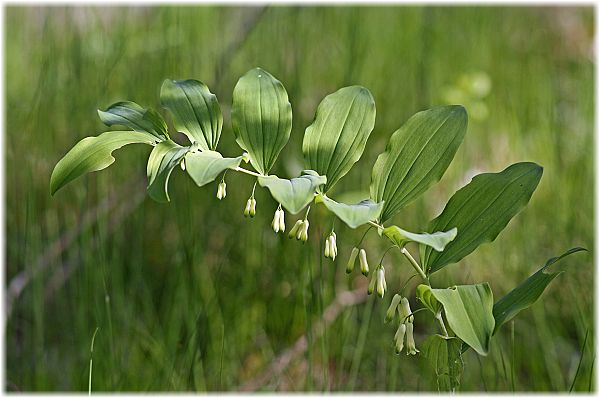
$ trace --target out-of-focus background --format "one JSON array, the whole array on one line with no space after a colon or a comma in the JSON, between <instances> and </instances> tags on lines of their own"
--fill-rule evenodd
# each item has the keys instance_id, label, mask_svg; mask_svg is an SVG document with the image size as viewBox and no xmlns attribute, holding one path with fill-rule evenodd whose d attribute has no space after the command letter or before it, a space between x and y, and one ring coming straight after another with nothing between
<instances>
[{"instance_id":1,"label":"out-of-focus background","mask_svg":"<svg viewBox=\"0 0 600 398\"><path fill-rule=\"evenodd\" d=\"M568 257L556 269L565 269L537 303L499 331L486 358L467 351L461 391L593 391L594 325L593 209L594 23L593 8L401 7L77 7L10 7L5 8L6 311L6 389L12 391L88 391L91 340L94 333L92 391L273 391L437 391L436 380L424 359L393 354L393 327L382 322L391 294L382 300L364 296L366 277L344 275L345 261L364 230L352 230L337 222L339 257L334 264L320 256L319 239L331 227L331 217L316 208L311 213L311 243L304 246L274 233L269 226L277 204L262 190L257 190L257 218L247 221L241 214L254 182L248 176L228 174L228 196L220 203L216 198L216 183L199 189L178 169L170 179L171 204L157 204L145 195L145 165L150 148L132 145L116 152L117 161L109 169L80 178L50 197L49 178L54 165L79 139L105 131L95 111L121 99L160 109L158 95L163 78L193 78L205 82L220 100L225 120L219 150L230 157L241 153L234 140L229 117L233 86L246 71L259 65L277 77L287 89L293 109L293 131L273 173L290 178L302 168L301 141L321 98L344 85L362 84L373 93L377 108L376 124L362 159L336 186L335 197L367 195L372 166L392 133L417 111L439 104L462 103L469 112L469 128L462 146L441 182L395 217L394 221L408 229L421 230L443 207L450 195L481 171L500 171L513 162L528 160L544 165L544 176L529 204L494 241L432 277L436 286L489 281L496 300L545 263L547 259L574 246L586 246L591 252ZM397 252L386 256L388 287L397 291L411 270ZM415 320L417 346L438 328L422 313ZM374 233L366 238L371 263L376 263L386 246Z\"/></svg>"}]
</instances>

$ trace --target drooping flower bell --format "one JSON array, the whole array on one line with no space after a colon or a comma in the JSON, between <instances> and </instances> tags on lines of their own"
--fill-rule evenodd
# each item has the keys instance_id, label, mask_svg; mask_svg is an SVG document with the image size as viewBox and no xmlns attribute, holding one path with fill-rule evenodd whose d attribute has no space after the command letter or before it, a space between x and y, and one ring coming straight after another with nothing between
<instances>
[{"instance_id":1,"label":"drooping flower bell","mask_svg":"<svg viewBox=\"0 0 600 398\"><path fill-rule=\"evenodd\" d=\"M359 255L359 259L361 271L363 275L367 276L369 272L369 268L366 255L366 251L364 249L360 249Z\"/></svg>"},{"instance_id":2,"label":"drooping flower bell","mask_svg":"<svg viewBox=\"0 0 600 398\"><path fill-rule=\"evenodd\" d=\"M380 298L383 298L386 290L387 290L387 285L385 279L385 272L384 268L381 264L377 269L376 274L376 279L377 279L376 283L377 293Z\"/></svg>"},{"instance_id":3,"label":"drooping flower bell","mask_svg":"<svg viewBox=\"0 0 600 398\"><path fill-rule=\"evenodd\" d=\"M416 353L420 352L416 347L415 340L414 342L413 327L413 323L411 322L407 322L406 325L406 337L407 351L407 355L416 355Z\"/></svg>"},{"instance_id":4,"label":"drooping flower bell","mask_svg":"<svg viewBox=\"0 0 600 398\"><path fill-rule=\"evenodd\" d=\"M299 239L299 235L298 234L302 227L304 222L303 220L297 220L296 222L289 232L288 237L291 239L297 237L295 238Z\"/></svg>"},{"instance_id":5,"label":"drooping flower bell","mask_svg":"<svg viewBox=\"0 0 600 398\"><path fill-rule=\"evenodd\" d=\"M221 200L226 197L226 184L224 180L222 180L220 184L219 182L217 193L217 197L220 201Z\"/></svg>"},{"instance_id":6,"label":"drooping flower bell","mask_svg":"<svg viewBox=\"0 0 600 398\"><path fill-rule=\"evenodd\" d=\"M377 277L376 273L373 273L370 280L367 291L368 295L371 295L375 290L376 283L377 279Z\"/></svg>"},{"instance_id":7,"label":"drooping flower bell","mask_svg":"<svg viewBox=\"0 0 600 398\"><path fill-rule=\"evenodd\" d=\"M353 270L355 265L356 259L359 253L359 249L355 247L354 247L351 252L349 260L347 264L346 271L347 274L351 273Z\"/></svg>"},{"instance_id":8,"label":"drooping flower bell","mask_svg":"<svg viewBox=\"0 0 600 398\"><path fill-rule=\"evenodd\" d=\"M404 346L404 337L407 329L407 325L405 323L401 323L398 328L395 334L394 339L395 350L396 354L400 354Z\"/></svg>"},{"instance_id":9,"label":"drooping flower bell","mask_svg":"<svg viewBox=\"0 0 600 398\"><path fill-rule=\"evenodd\" d=\"M308 219L307 219L303 221L302 228L300 228L297 235L297 239L301 240L302 242L306 242L308 239L308 235L309 223Z\"/></svg>"},{"instance_id":10,"label":"drooping flower bell","mask_svg":"<svg viewBox=\"0 0 600 398\"><path fill-rule=\"evenodd\" d=\"M244 212L244 216L249 217L247 216L254 217L256 213L256 201L254 197L250 197L247 202Z\"/></svg>"},{"instance_id":11,"label":"drooping flower bell","mask_svg":"<svg viewBox=\"0 0 600 398\"><path fill-rule=\"evenodd\" d=\"M395 317L397 309L402 297L398 294L395 294L392 299L391 303L386 312L385 320L385 324L389 322Z\"/></svg>"},{"instance_id":12,"label":"drooping flower bell","mask_svg":"<svg viewBox=\"0 0 600 398\"><path fill-rule=\"evenodd\" d=\"M185 171L186 167L185 161L185 157L183 157L180 162L180 166L183 171Z\"/></svg>"},{"instance_id":13,"label":"drooping flower bell","mask_svg":"<svg viewBox=\"0 0 600 398\"><path fill-rule=\"evenodd\" d=\"M327 238L325 244L325 257L331 258L334 261L337 255L336 233L333 230Z\"/></svg>"},{"instance_id":14,"label":"drooping flower bell","mask_svg":"<svg viewBox=\"0 0 600 398\"><path fill-rule=\"evenodd\" d=\"M273 229L276 233L285 231L284 214L284 212L280 204L277 210L276 210L272 224Z\"/></svg>"},{"instance_id":15,"label":"drooping flower bell","mask_svg":"<svg viewBox=\"0 0 600 398\"><path fill-rule=\"evenodd\" d=\"M399 315L400 313L400 318L401 322L413 322L414 318L411 311L409 302L407 298L403 297L400 302L398 309Z\"/></svg>"}]
</instances>

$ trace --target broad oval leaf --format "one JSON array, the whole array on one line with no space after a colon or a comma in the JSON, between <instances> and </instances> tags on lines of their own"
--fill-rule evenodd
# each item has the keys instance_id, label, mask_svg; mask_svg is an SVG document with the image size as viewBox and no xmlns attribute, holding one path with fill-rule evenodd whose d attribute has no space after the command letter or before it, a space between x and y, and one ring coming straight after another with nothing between
<instances>
[{"instance_id":1,"label":"broad oval leaf","mask_svg":"<svg viewBox=\"0 0 600 398\"><path fill-rule=\"evenodd\" d=\"M176 166L178 166L183 158L189 150L189 147L184 147L170 140L162 142L155 146L149 157L147 168L148 183L147 192L151 198L158 202L169 202L170 198L168 192L168 184L171 173Z\"/></svg>"},{"instance_id":2,"label":"broad oval leaf","mask_svg":"<svg viewBox=\"0 0 600 398\"><path fill-rule=\"evenodd\" d=\"M488 283L456 286L446 289L431 289L434 296L443 306L449 326L457 336L481 355L487 355L495 323L492 312L493 304L493 295Z\"/></svg>"},{"instance_id":3,"label":"broad oval leaf","mask_svg":"<svg viewBox=\"0 0 600 398\"><path fill-rule=\"evenodd\" d=\"M416 287L416 298L427 308L434 314L438 314L438 313L442 308L441 303L439 303L433 294L431 287L427 285L421 284Z\"/></svg>"},{"instance_id":4,"label":"broad oval leaf","mask_svg":"<svg viewBox=\"0 0 600 398\"><path fill-rule=\"evenodd\" d=\"M174 80L166 79L161 88L160 97L162 106L168 109L174 116L173 121L177 130L182 132L188 137L192 144L196 143L204 150L215 150L219 140L223 123L222 113L216 96L212 94L204 83L196 80Z\"/></svg>"},{"instance_id":5,"label":"broad oval leaf","mask_svg":"<svg viewBox=\"0 0 600 398\"><path fill-rule=\"evenodd\" d=\"M443 252L437 253L428 248L421 248L421 258L424 266L430 274L437 271L449 264L457 262L477 248L480 244L493 241L515 215L527 204L538 184L542 175L543 169L538 164L527 162L513 164L500 173L486 173L475 176L471 182L456 192L450 199L441 214L429 223L429 231L444 230L451 228L458 228L459 234L457 238L448 245Z\"/></svg>"},{"instance_id":6,"label":"broad oval leaf","mask_svg":"<svg viewBox=\"0 0 600 398\"><path fill-rule=\"evenodd\" d=\"M157 138L150 133L131 131L109 131L94 137L87 137L78 142L56 165L52 173L50 183L51 195L54 195L58 190L71 181L85 173L102 170L110 165L116 160L111 153L127 144L140 143L153 145Z\"/></svg>"},{"instance_id":7,"label":"broad oval leaf","mask_svg":"<svg viewBox=\"0 0 600 398\"><path fill-rule=\"evenodd\" d=\"M324 176L317 176L312 173L304 173L306 174L289 180L280 178L274 175L258 177L258 181L261 186L269 189L273 198L289 211L292 214L296 214L309 204L313 199L318 186L325 184L328 179Z\"/></svg>"},{"instance_id":8,"label":"broad oval leaf","mask_svg":"<svg viewBox=\"0 0 600 398\"><path fill-rule=\"evenodd\" d=\"M456 392L460 384L461 378L464 368L464 362L462 356L461 347L462 341L457 338L448 338L438 335L432 335L425 340L421 348L422 355L434 369L437 379L438 391L445 391Z\"/></svg>"},{"instance_id":9,"label":"broad oval leaf","mask_svg":"<svg viewBox=\"0 0 600 398\"><path fill-rule=\"evenodd\" d=\"M321 199L326 207L351 228L356 228L378 218L383 207L383 203L375 203L369 199L364 200L356 204L349 205L347 204L337 202L325 195L321 195Z\"/></svg>"},{"instance_id":10,"label":"broad oval leaf","mask_svg":"<svg viewBox=\"0 0 600 398\"><path fill-rule=\"evenodd\" d=\"M215 180L221 173L227 169L234 169L239 166L242 160L242 156L234 158L223 158L219 152L211 151L205 151L201 152L188 152L185 157L185 164L187 172L198 186L203 186Z\"/></svg>"},{"instance_id":11,"label":"broad oval leaf","mask_svg":"<svg viewBox=\"0 0 600 398\"><path fill-rule=\"evenodd\" d=\"M402 229L397 226L393 225L383 229L382 233L392 241L392 242L401 247L412 241L428 247L430 247L437 251L443 251L450 242L456 238L458 229L454 228L444 232L424 233L413 233Z\"/></svg>"},{"instance_id":12,"label":"broad oval leaf","mask_svg":"<svg viewBox=\"0 0 600 398\"><path fill-rule=\"evenodd\" d=\"M581 251L587 251L586 249L579 247L571 249L559 256L549 259L543 267L524 281L495 303L493 307L493 313L495 321L494 335L500 327L500 326L514 318L518 313L532 305L541 295L549 284L564 271L549 273L543 272L550 266L568 255Z\"/></svg>"},{"instance_id":13,"label":"broad oval leaf","mask_svg":"<svg viewBox=\"0 0 600 398\"><path fill-rule=\"evenodd\" d=\"M432 108L415 114L399 129L392 135L385 151L379 155L373 168L370 190L372 199L377 202L386 201L381 217L381 222L388 220L405 206L415 199L441 178L455 155L464 137L467 127L467 113L461 105L451 105Z\"/></svg>"},{"instance_id":14,"label":"broad oval leaf","mask_svg":"<svg viewBox=\"0 0 600 398\"><path fill-rule=\"evenodd\" d=\"M332 188L339 179L344 176L361 157L368 139L374 127L376 112L374 99L368 89L360 86L351 86L342 88L324 98L317 108L315 119L305 132L302 149L307 167L327 176L328 181L324 189L324 193Z\"/></svg>"},{"instance_id":15,"label":"broad oval leaf","mask_svg":"<svg viewBox=\"0 0 600 398\"><path fill-rule=\"evenodd\" d=\"M147 132L155 136L161 140L169 139L167 126L161 115L157 112L151 109L145 109L136 103L129 101L123 101L112 104L104 111L98 109L98 114L102 122L108 126L119 125L131 128L132 130L140 132Z\"/></svg>"},{"instance_id":16,"label":"broad oval leaf","mask_svg":"<svg viewBox=\"0 0 600 398\"><path fill-rule=\"evenodd\" d=\"M270 74L260 68L256 68L249 71L239 79L234 89L231 114L232 124L236 139L241 148L247 151L252 165L261 174L266 175L272 168L279 154L289 139L292 123L292 112L287 93L282 83Z\"/></svg>"}]
</instances>

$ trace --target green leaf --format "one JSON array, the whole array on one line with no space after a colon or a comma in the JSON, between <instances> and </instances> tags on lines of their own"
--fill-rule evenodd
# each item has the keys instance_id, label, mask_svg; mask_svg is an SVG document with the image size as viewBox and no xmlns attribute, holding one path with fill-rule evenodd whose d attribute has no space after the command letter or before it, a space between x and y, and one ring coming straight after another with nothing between
<instances>
[{"instance_id":1,"label":"green leaf","mask_svg":"<svg viewBox=\"0 0 600 398\"><path fill-rule=\"evenodd\" d=\"M95 137L87 137L78 142L56 165L52 173L50 183L51 195L54 195L58 190L71 181L80 176L86 173L101 170L109 166L115 161L112 152L126 145L136 143L141 143L153 145L157 138L153 134L131 131L109 131Z\"/></svg>"},{"instance_id":2,"label":"green leaf","mask_svg":"<svg viewBox=\"0 0 600 398\"><path fill-rule=\"evenodd\" d=\"M451 228L457 228L459 232L458 237L448 245L443 252L437 253L428 248L421 248L421 257L423 265L430 273L436 272L449 264L457 262L475 250L480 244L493 241L515 215L527 204L538 184L542 175L543 168L534 163L524 162L514 164L499 173L486 173L475 176L470 183L463 187L453 195L440 215L429 223L429 231L444 230Z\"/></svg>"},{"instance_id":3,"label":"green leaf","mask_svg":"<svg viewBox=\"0 0 600 398\"><path fill-rule=\"evenodd\" d=\"M237 142L241 148L248 152L252 166L261 174L266 175L272 168L280 152L289 139L292 123L292 112L287 93L282 83L270 74L259 68L254 68L241 77L234 88L231 116L233 128Z\"/></svg>"},{"instance_id":4,"label":"green leaf","mask_svg":"<svg viewBox=\"0 0 600 398\"><path fill-rule=\"evenodd\" d=\"M288 180L280 178L274 175L258 177L258 181L261 186L269 189L273 198L291 213L296 214L300 211L313 200L317 187L326 183L327 179L325 176L316 176L305 171L305 175Z\"/></svg>"},{"instance_id":5,"label":"green leaf","mask_svg":"<svg viewBox=\"0 0 600 398\"><path fill-rule=\"evenodd\" d=\"M430 286L421 284L416 287L416 298L427 308L434 314L438 314L438 313L442 308L441 303L438 302L434 296L431 290L432 290Z\"/></svg>"},{"instance_id":6,"label":"green leaf","mask_svg":"<svg viewBox=\"0 0 600 398\"><path fill-rule=\"evenodd\" d=\"M99 116L102 122L108 126L119 125L128 127L135 131L142 132L147 132L162 140L168 139L167 125L161 115L157 112L151 109L145 109L133 102L127 101L122 101L111 105L104 111L98 110Z\"/></svg>"},{"instance_id":7,"label":"green leaf","mask_svg":"<svg viewBox=\"0 0 600 398\"><path fill-rule=\"evenodd\" d=\"M174 116L174 124L177 130L182 132L188 137L192 144L196 143L204 150L215 150L219 140L223 123L222 113L216 96L212 94L204 83L196 80L174 80L166 79L161 88L160 97L162 106L168 109Z\"/></svg>"},{"instance_id":8,"label":"green leaf","mask_svg":"<svg viewBox=\"0 0 600 398\"><path fill-rule=\"evenodd\" d=\"M327 176L328 181L324 189L324 193L331 189L339 179L344 176L361 157L368 138L374 126L376 112L374 99L368 89L360 86L343 87L331 95L326 96L318 106L314 122L306 129L302 149L307 167Z\"/></svg>"},{"instance_id":9,"label":"green leaf","mask_svg":"<svg viewBox=\"0 0 600 398\"><path fill-rule=\"evenodd\" d=\"M439 391L446 391L455 392L460 385L461 378L464 368L464 363L461 351L461 340L456 338L448 338L438 335L432 335L427 338L423 344L421 349L422 355L433 368L435 371Z\"/></svg>"},{"instance_id":10,"label":"green leaf","mask_svg":"<svg viewBox=\"0 0 600 398\"><path fill-rule=\"evenodd\" d=\"M449 165L463 140L467 126L467 114L464 108L458 105L437 107L415 114L399 129L392 136L385 150L377 159L373 168L370 190L372 199L377 202L386 201L381 217L382 222L388 220L404 207L420 195L441 178Z\"/></svg>"},{"instance_id":11,"label":"green leaf","mask_svg":"<svg viewBox=\"0 0 600 398\"><path fill-rule=\"evenodd\" d=\"M215 180L221 173L227 169L234 169L239 166L242 160L242 156L234 158L223 158L219 152L209 151L202 152L188 152L185 157L185 162L186 170L198 186L203 186Z\"/></svg>"},{"instance_id":12,"label":"green leaf","mask_svg":"<svg viewBox=\"0 0 600 398\"><path fill-rule=\"evenodd\" d=\"M321 195L321 199L326 207L351 228L356 228L369 222L369 221L377 219L383 207L383 203L375 203L369 199L364 200L356 204L350 205L336 202L335 200L329 198L325 195Z\"/></svg>"},{"instance_id":13,"label":"green leaf","mask_svg":"<svg viewBox=\"0 0 600 398\"><path fill-rule=\"evenodd\" d=\"M147 168L148 183L147 192L151 198L158 202L169 202L170 198L168 192L168 184L171 173L176 166L178 166L182 159L189 150L189 147L183 147L173 141L169 140L160 143L154 148L149 157Z\"/></svg>"},{"instance_id":14,"label":"green leaf","mask_svg":"<svg viewBox=\"0 0 600 398\"><path fill-rule=\"evenodd\" d=\"M423 233L418 234L407 231L400 228L397 226L393 225L382 230L385 236L389 238L392 242L401 247L405 246L408 242L416 242L422 245L428 246L438 251L442 251L450 242L456 238L457 234L457 229L453 228L445 232Z\"/></svg>"},{"instance_id":15,"label":"green leaf","mask_svg":"<svg viewBox=\"0 0 600 398\"><path fill-rule=\"evenodd\" d=\"M495 303L493 307L493 313L495 320L494 334L505 323L511 320L521 311L532 305L541 295L549 284L564 271L549 273L543 272L550 266L565 257L571 254L582 251L587 251L586 249L579 247L571 249L559 256L549 259L544 266Z\"/></svg>"},{"instance_id":16,"label":"green leaf","mask_svg":"<svg viewBox=\"0 0 600 398\"><path fill-rule=\"evenodd\" d=\"M474 349L481 355L487 355L495 322L492 312L493 302L493 295L488 283L456 286L446 289L431 289L434 296L443 306L450 327L458 337Z\"/></svg>"}]
</instances>

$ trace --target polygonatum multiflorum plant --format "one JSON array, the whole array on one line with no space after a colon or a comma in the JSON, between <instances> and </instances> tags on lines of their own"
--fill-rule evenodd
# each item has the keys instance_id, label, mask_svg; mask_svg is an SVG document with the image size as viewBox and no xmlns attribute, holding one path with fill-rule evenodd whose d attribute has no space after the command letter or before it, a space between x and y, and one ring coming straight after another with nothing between
<instances>
[{"instance_id":1,"label":"polygonatum multiflorum plant","mask_svg":"<svg viewBox=\"0 0 600 398\"><path fill-rule=\"evenodd\" d=\"M394 289L384 322L393 323L396 330L393 340L396 353L421 354L429 359L436 372L440 389L456 389L462 370L462 353L471 348L481 355L487 355L492 337L500 327L537 300L548 285L560 272L546 273L546 268L567 255L584 249L574 248L555 258L495 303L489 283L443 287L431 286L430 275L459 261L484 243L493 241L515 215L528 203L542 176L542 166L529 162L512 164L501 172L479 174L452 196L441 213L419 234L389 223L392 217L441 179L461 144L467 130L467 111L460 105L441 106L418 112L393 133L384 152L379 155L373 167L369 197L355 204L340 203L328 194L360 158L374 126L376 114L374 99L368 89L360 86L344 87L325 97L317 108L314 120L305 130L302 149L306 169L299 176L289 179L270 174L279 154L289 139L292 125L292 108L283 84L265 70L254 68L241 77L234 88L231 121L236 141L244 152L236 157L224 157L217 149L223 125L222 113L216 97L203 82L195 80L165 80L160 91L161 105L171 113L174 128L189 138L190 146L174 142L161 114L132 102L117 102L98 114L108 127L121 126L125 128L82 139L55 165L50 184L52 195L70 181L86 173L103 169L115 162L111 152L128 144L140 143L153 146L147 163L148 195L158 202L169 202L168 184L171 173L180 166L200 188L218 179L217 199L226 198L225 172L232 171L244 173L257 180L242 214L251 217L255 216L257 204L254 195L256 185L267 189L278 204L271 226L275 233L286 233L285 214L302 214L288 232L288 236L304 242L308 241L310 205L322 205L352 229L366 227L362 240L352 249L345 272L352 273L358 261L361 273L370 278L367 290L383 299L388 291L384 265L385 253L373 270L369 265L367 252L362 243L367 232L374 229L380 237L392 242L387 251L398 248L421 281L412 295L404 291L409 281L400 289ZM439 333L430 335L418 348L413 335L413 327L416 317L431 315L439 325ZM335 262L338 253L336 232L332 229L326 237L324 255ZM407 248L414 243L419 249L418 261Z\"/></svg>"}]
</instances>

